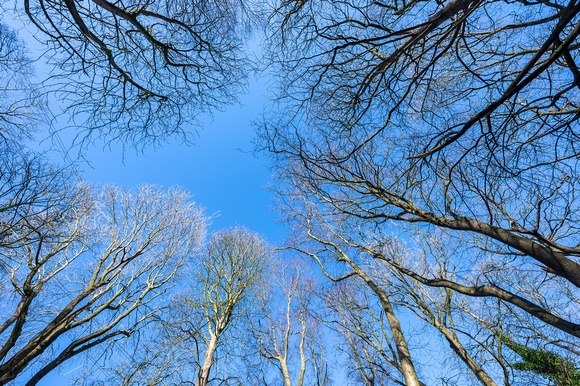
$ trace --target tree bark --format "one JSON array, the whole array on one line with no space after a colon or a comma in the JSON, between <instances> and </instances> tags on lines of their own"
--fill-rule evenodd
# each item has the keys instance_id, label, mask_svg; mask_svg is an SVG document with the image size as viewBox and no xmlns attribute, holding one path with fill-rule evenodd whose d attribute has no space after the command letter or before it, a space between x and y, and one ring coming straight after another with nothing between
<instances>
[{"instance_id":1,"label":"tree bark","mask_svg":"<svg viewBox=\"0 0 580 386\"><path fill-rule=\"evenodd\" d=\"M207 386L208 382L209 373L213 364L213 358L217 347L217 343L220 335L221 334L217 333L212 335L205 354L205 359L196 383L196 386Z\"/></svg>"},{"instance_id":2,"label":"tree bark","mask_svg":"<svg viewBox=\"0 0 580 386\"><path fill-rule=\"evenodd\" d=\"M391 304L385 291L381 288L357 265L347 256L343 255L344 260L346 260L353 269L367 284L370 288L379 298L382 307L386 315L397 350L397 353L402 372L407 386L421 386L413 364L399 321L395 314Z\"/></svg>"}]
</instances>

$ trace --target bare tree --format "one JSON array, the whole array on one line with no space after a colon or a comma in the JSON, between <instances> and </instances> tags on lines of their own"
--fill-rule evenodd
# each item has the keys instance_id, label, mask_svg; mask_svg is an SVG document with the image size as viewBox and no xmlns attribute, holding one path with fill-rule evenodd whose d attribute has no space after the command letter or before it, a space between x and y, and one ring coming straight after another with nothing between
<instances>
[{"instance_id":1,"label":"bare tree","mask_svg":"<svg viewBox=\"0 0 580 386\"><path fill-rule=\"evenodd\" d=\"M32 229L37 235L36 239L22 238L2 250L11 284L5 287L0 355L0 385L15 379L25 370L31 367L32 375L26 384L33 385L68 359L98 346L104 351L118 340L133 335L150 322L159 310L167 306L160 298L173 284L173 280L178 271L201 244L207 219L196 206L191 203L189 195L178 189L164 190L149 186L130 191L108 186L97 195L87 186L80 185L67 203L69 210L56 212L53 220Z\"/></svg>"},{"instance_id":2,"label":"bare tree","mask_svg":"<svg viewBox=\"0 0 580 386\"><path fill-rule=\"evenodd\" d=\"M389 327L375 295L371 293L365 283L352 279L340 283L328 289L324 295L324 301L327 311L321 317L324 323L338 332L342 338L340 342L340 349L347 359L346 364L349 370L349 376L356 382L369 386L395 384L405 384L401 376L402 370L397 358L396 349L388 333Z\"/></svg>"},{"instance_id":3,"label":"bare tree","mask_svg":"<svg viewBox=\"0 0 580 386\"><path fill-rule=\"evenodd\" d=\"M341 256L339 261L352 261L355 257L348 257L346 251L350 249L349 255L355 256L360 262L356 272L361 272L364 279L356 281L348 274L337 280L342 285L335 288L326 295L325 302L330 312L324 318L325 322L334 326L344 338L343 351L349 359L353 374L358 376L365 385L398 384L409 384L408 379L402 379L401 375L405 375L405 369L398 359L400 347L396 335L392 332L392 341L387 332L392 329L395 308L407 308L417 315L418 319L413 322L414 329L420 330L420 322L423 321L435 328L447 342L458 360L462 362L481 383L488 386L496 386L495 382L482 365L494 361L494 357L475 360L470 352L465 347L457 332L463 333L472 330L455 320L456 315L464 316L453 303L456 295L450 289L438 291L425 286L389 265L375 260L370 256L366 259L358 252L366 250L352 239L349 235L336 235L336 242L325 239L324 243ZM384 308L384 298L389 300L392 315L388 314ZM315 254L307 252L322 264L321 251ZM322 242L321 236L313 236L318 242ZM444 352L438 351L439 358L444 357ZM469 343L473 343L473 339L467 334ZM461 373L465 373L465 368L461 368ZM401 256L397 256L397 260L402 260ZM416 355L421 356L418 349Z\"/></svg>"},{"instance_id":4,"label":"bare tree","mask_svg":"<svg viewBox=\"0 0 580 386\"><path fill-rule=\"evenodd\" d=\"M232 102L245 83L245 71L248 63L241 49L250 25L245 14L246 3L241 0L215 1L124 1L92 0L88 2L43 0L17 0L14 11L29 23L35 36L43 42L49 63L53 68L46 88L62 101L69 114L84 131L78 133L77 141L82 144L96 137L130 146L154 144L175 135L191 138L185 126L197 122L197 117Z\"/></svg>"},{"instance_id":5,"label":"bare tree","mask_svg":"<svg viewBox=\"0 0 580 386\"><path fill-rule=\"evenodd\" d=\"M324 275L333 282L339 282L355 277L360 278L370 290L376 296L387 321L388 326L396 351L396 358L392 358L399 364L396 368L400 371L406 385L420 385L414 363L399 319L387 289L380 285L376 278L365 268L363 259L359 259L360 251L356 245L349 245L348 240L348 233L340 233L333 229L331 224L318 222L313 211L307 213L301 212L296 213L296 225L302 225L303 229L297 228L298 232L302 231L305 235L302 241L297 240L290 248L298 251L310 257L319 264ZM334 274L323 261L328 261L331 266L339 265L338 271L343 274ZM307 211L312 209L307 202L305 207L300 208ZM340 220L337 225L341 227Z\"/></svg>"},{"instance_id":6,"label":"bare tree","mask_svg":"<svg viewBox=\"0 0 580 386\"><path fill-rule=\"evenodd\" d=\"M204 315L205 325L202 329L202 338L206 347L203 362L199 370L196 385L205 386L210 382L210 371L214 363L214 358L220 338L232 324L244 314L244 301L250 293L251 287L262 280L269 263L270 250L266 243L256 234L239 226L225 231L216 233L212 238L203 257L198 282L202 291L202 299L192 299L192 306L201 308Z\"/></svg>"},{"instance_id":7,"label":"bare tree","mask_svg":"<svg viewBox=\"0 0 580 386\"><path fill-rule=\"evenodd\" d=\"M146 356L141 353L124 364L122 369L111 369L128 384L153 384L158 381L179 384L206 385L215 381L227 384L239 380L239 375L225 373L215 366L235 363L233 358L241 344L236 341L243 339L237 332L242 330L241 322L251 314L251 302L249 298L253 296L254 287L263 279L270 262L270 248L260 236L240 226L214 233L206 247L197 260L190 262L188 270L180 279L181 291L172 298L170 307L159 317L157 327L150 332L151 340L150 349Z\"/></svg>"},{"instance_id":8,"label":"bare tree","mask_svg":"<svg viewBox=\"0 0 580 386\"><path fill-rule=\"evenodd\" d=\"M329 328L325 325L316 320L315 324L311 322L309 327L310 337L307 348L310 355L311 364L310 365L313 371L312 380L311 384L318 386L333 385L333 373L332 369L336 366L338 362L331 358L338 352L333 347L329 347L329 342L332 342L332 335Z\"/></svg>"},{"instance_id":9,"label":"bare tree","mask_svg":"<svg viewBox=\"0 0 580 386\"><path fill-rule=\"evenodd\" d=\"M575 58L578 47L574 42L580 30L576 17L580 9L576 2L550 3L468 1L387 3L351 0L330 5L317 2L283 2L273 17L274 38L271 58L284 85L279 101L281 109L274 111L262 130L263 146L270 150L281 169L281 180L305 185L313 201L332 207L334 211L383 224L387 221L420 223L448 229L451 233L482 236L475 244L500 256L510 254L528 265L539 264L541 268L580 287L579 250L576 245L578 217L578 153L576 144L578 111L578 73Z\"/></svg>"},{"instance_id":10,"label":"bare tree","mask_svg":"<svg viewBox=\"0 0 580 386\"><path fill-rule=\"evenodd\" d=\"M397 269L387 262L382 261L374 265L373 274L382 279L377 279L387 288L394 300L400 307L404 307L412 311L418 318L435 327L451 348L457 360L463 363L480 383L487 386L497 386L489 371L485 370L483 364L494 370L488 363L493 362L495 358L474 358L478 350L468 350L462 341L466 341L471 347L475 344L482 344L483 340L474 337L468 331L473 331L464 323L465 315L457 304L466 299L449 288L434 288L424 285L402 270ZM428 271L436 271L441 280L446 280L453 277L453 271L449 272L446 267L453 264L446 254L446 250L439 245L431 239L430 248L439 248L442 254L435 264L428 263L424 257L420 263L418 258L411 256L409 250L405 255L402 248L391 248L391 261L413 261L416 266L421 268L423 274ZM458 372L465 374L465 368L461 367ZM396 245L394 239L391 244Z\"/></svg>"},{"instance_id":11,"label":"bare tree","mask_svg":"<svg viewBox=\"0 0 580 386\"><path fill-rule=\"evenodd\" d=\"M31 60L27 57L24 43L18 39L17 34L0 20L0 136L2 140L1 146L14 146L22 140L30 137L42 115L44 104L37 87L32 83L33 71Z\"/></svg>"},{"instance_id":12,"label":"bare tree","mask_svg":"<svg viewBox=\"0 0 580 386\"><path fill-rule=\"evenodd\" d=\"M317 382L324 384L324 369L315 362L324 361L324 353L316 348L317 341L315 335L317 328L312 309L317 306L313 289L314 283L308 272L308 266L295 259L289 262L279 261L271 272L272 279L261 290L257 298L257 311L251 321L251 331L255 341L257 354L277 369L285 386L291 386L294 379L294 384L299 386L314 383L314 379L308 381L306 377L307 371L311 368Z\"/></svg>"},{"instance_id":13,"label":"bare tree","mask_svg":"<svg viewBox=\"0 0 580 386\"><path fill-rule=\"evenodd\" d=\"M497 385L497 379L503 377L506 384L525 384L525 376L511 369L517 358L501 341L503 335L527 348L551 355L559 355L573 363L577 361L578 343L574 335L574 324L567 321L578 305L573 286L562 279L546 280L545 273L539 275L525 267L496 266L490 261L484 261L475 266L466 266L463 260L465 253L453 238L444 242L433 235L428 236L419 231L418 239L409 247L395 238L381 233L374 224L366 225L364 221L351 224L337 216L318 218L312 210L305 231L314 243L295 244L295 248L309 255L319 262L324 272L335 281L350 280L356 270L344 274L335 264L354 262L388 298L393 309L404 307L411 311L422 321L432 326L431 337L441 336L451 348L449 365L457 364L463 378L468 368L474 378L486 385ZM373 352L388 353L380 344L374 343L366 351L363 343L379 341L360 320L370 320L360 316L360 310L368 310L367 300L350 296L348 292L341 292L340 296L330 297L327 303L335 315L349 315L350 319L340 317L343 332L351 332L351 336L345 335L350 344L346 352L352 356L354 364L368 384L377 379L377 374L385 372ZM354 327L344 328L346 319ZM421 358L421 351L417 350L415 355ZM388 362L397 369L396 362ZM336 222L326 222L332 217ZM447 372L451 373L451 367L447 367Z\"/></svg>"},{"instance_id":14,"label":"bare tree","mask_svg":"<svg viewBox=\"0 0 580 386\"><path fill-rule=\"evenodd\" d=\"M519 345L535 339L537 330L546 338L538 347L550 341L565 341L566 350L574 350L578 338L577 303L580 274L578 239L578 107L577 36L580 32L577 1L550 3L471 1L385 3L351 0L332 4L316 2L282 2L272 16L271 64L283 85L276 104L261 128L262 147L270 152L278 172L278 189L290 216L299 222L315 209L318 223L338 229L337 233L352 241L364 261L382 260L413 283L452 290L458 298L477 308L475 313L496 327L501 313L489 310L494 303L509 309ZM413 261L394 261L389 251L393 234L405 238L417 229L426 234L442 232L448 239L447 247L454 251L452 263L439 272L415 266ZM425 240L409 240L418 249ZM319 243L324 249L329 239L322 237ZM526 323L535 326L531 331L523 328Z\"/></svg>"}]
</instances>

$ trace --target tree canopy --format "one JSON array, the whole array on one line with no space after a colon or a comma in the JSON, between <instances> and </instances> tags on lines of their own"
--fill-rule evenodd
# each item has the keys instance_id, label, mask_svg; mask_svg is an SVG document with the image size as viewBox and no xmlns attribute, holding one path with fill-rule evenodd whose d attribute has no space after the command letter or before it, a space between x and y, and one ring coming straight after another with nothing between
<instances>
[{"instance_id":1,"label":"tree canopy","mask_svg":"<svg viewBox=\"0 0 580 386\"><path fill-rule=\"evenodd\" d=\"M41 0L17 0L14 12L35 30L35 37L42 42L46 60L51 69L42 91L57 99L77 126L77 144L85 145L97 139L133 147L156 145L173 136L191 139L197 128L197 118L233 102L244 87L249 64L242 47L249 32L249 20L245 13L246 4L242 1L117 1L97 0L88 2Z\"/></svg>"},{"instance_id":2,"label":"tree canopy","mask_svg":"<svg viewBox=\"0 0 580 386\"><path fill-rule=\"evenodd\" d=\"M290 246L317 260L326 274L334 281L350 280L354 275L383 290L390 301L411 309L439 330L481 383L492 384L481 376L503 371L505 383L513 382L497 336L503 333L543 348L554 345L566 356L576 355L578 328L576 313L580 273L578 239L578 107L579 73L576 63L580 8L576 1L552 2L505 1L391 2L350 0L342 2L282 1L274 7L269 26L270 35L268 57L279 86L276 102L260 124L260 146L274 161L281 204L298 231L300 243ZM480 330L462 323L465 336L457 340L455 326L444 332L450 316L469 315ZM481 349L461 347L470 341ZM434 317L433 306L446 317Z\"/></svg>"},{"instance_id":3,"label":"tree canopy","mask_svg":"<svg viewBox=\"0 0 580 386\"><path fill-rule=\"evenodd\" d=\"M580 71L576 63L579 52L580 4L575 0L324 1L166 0L16 0L13 9L40 41L49 79L33 79L34 61L14 31L0 23L0 293L0 384L23 381L31 385L80 354L101 371L96 376L87 369L76 381L87 383L157 384L332 383L348 379L367 385L482 384L486 385L577 384L580 329L578 314L580 278L579 165ZM137 147L155 145L175 135L187 140L201 117L234 102L255 64L244 49L252 30L265 37L261 63L276 96L257 124L257 153L270 159L275 191L290 234L275 254L262 237L240 226L213 233L207 244L203 240L209 220L181 188L93 186L81 180L74 167L58 167L25 145L53 114L55 96L75 127L77 145L98 141ZM428 350L437 351L438 366L431 366Z\"/></svg>"}]
</instances>

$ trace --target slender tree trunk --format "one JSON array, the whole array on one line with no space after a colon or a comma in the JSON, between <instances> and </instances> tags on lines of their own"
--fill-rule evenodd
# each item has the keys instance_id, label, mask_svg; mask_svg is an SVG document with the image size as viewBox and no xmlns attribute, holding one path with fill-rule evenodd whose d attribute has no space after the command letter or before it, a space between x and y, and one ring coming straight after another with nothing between
<instances>
[{"instance_id":1,"label":"slender tree trunk","mask_svg":"<svg viewBox=\"0 0 580 386\"><path fill-rule=\"evenodd\" d=\"M298 382L298 386L303 386L305 372L307 359L305 355L304 348L306 336L306 323L302 318L301 323L301 331L299 348L301 361L300 362L300 369Z\"/></svg>"},{"instance_id":2,"label":"slender tree trunk","mask_svg":"<svg viewBox=\"0 0 580 386\"><path fill-rule=\"evenodd\" d=\"M385 291L381 288L357 265L347 256L343 254L343 260L347 262L353 269L367 284L372 291L378 296L382 307L386 315L397 350L398 357L404 379L407 386L420 386L421 384L416 373L399 321L395 314L391 304Z\"/></svg>"},{"instance_id":3,"label":"slender tree trunk","mask_svg":"<svg viewBox=\"0 0 580 386\"><path fill-rule=\"evenodd\" d=\"M399 321L395 314L391 304L385 292L379 287L375 285L375 288L371 287L378 296L390 326L391 331L397 350L398 355L406 385L409 386L421 386L413 364Z\"/></svg>"},{"instance_id":4,"label":"slender tree trunk","mask_svg":"<svg viewBox=\"0 0 580 386\"><path fill-rule=\"evenodd\" d=\"M283 360L281 357L280 363L283 376L284 380L284 386L291 386L291 382L290 373L288 367L287 362L285 358Z\"/></svg>"},{"instance_id":5,"label":"slender tree trunk","mask_svg":"<svg viewBox=\"0 0 580 386\"><path fill-rule=\"evenodd\" d=\"M205 359L196 383L196 386L207 386L208 382L209 373L213 364L213 360L215 351L217 347L217 343L219 338L220 333L212 334L212 335L205 354Z\"/></svg>"},{"instance_id":6,"label":"slender tree trunk","mask_svg":"<svg viewBox=\"0 0 580 386\"><path fill-rule=\"evenodd\" d=\"M456 353L467 365L478 378L484 386L497 386L493 380L472 358L462 345L455 335L450 331L446 328L442 326L438 323L434 326L439 329L448 341L451 347Z\"/></svg>"}]
</instances>

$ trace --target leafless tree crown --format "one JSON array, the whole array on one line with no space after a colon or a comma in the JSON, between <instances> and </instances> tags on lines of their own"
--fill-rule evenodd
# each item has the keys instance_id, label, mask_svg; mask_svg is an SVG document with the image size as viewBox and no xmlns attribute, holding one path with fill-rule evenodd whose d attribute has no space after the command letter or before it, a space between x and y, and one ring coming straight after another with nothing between
<instances>
[{"instance_id":1,"label":"leafless tree crown","mask_svg":"<svg viewBox=\"0 0 580 386\"><path fill-rule=\"evenodd\" d=\"M239 0L215 1L156 0L152 1L124 1L92 0L87 2L43 0L23 0L17 2L16 11L27 18L36 35L44 44L49 63L54 69L46 86L68 111L75 123L85 130L78 134L77 142L84 143L98 137L108 141L115 141L127 146L140 146L154 144L175 135L188 138L198 116L211 111L235 100L236 94L243 88L247 61L241 49L247 34L247 19L244 15L245 4Z\"/></svg>"}]
</instances>

